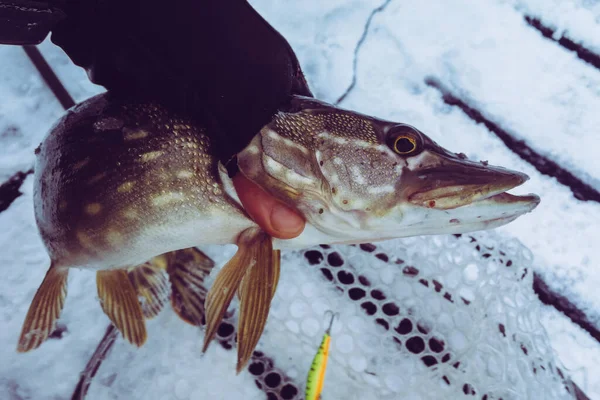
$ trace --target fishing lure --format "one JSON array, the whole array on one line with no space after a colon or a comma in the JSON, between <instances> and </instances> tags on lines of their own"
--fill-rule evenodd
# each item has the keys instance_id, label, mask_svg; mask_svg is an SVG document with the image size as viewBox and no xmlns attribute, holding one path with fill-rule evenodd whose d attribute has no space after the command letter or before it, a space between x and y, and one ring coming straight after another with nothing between
<instances>
[{"instance_id":1,"label":"fishing lure","mask_svg":"<svg viewBox=\"0 0 600 400\"><path fill-rule=\"evenodd\" d=\"M328 327L325 332L319 348L314 358L307 378L305 394L305 400L320 400L322 392L329 353L329 349L331 340L331 335L330 335L332 326L337 313L330 312L331 314L331 319Z\"/></svg>"}]
</instances>

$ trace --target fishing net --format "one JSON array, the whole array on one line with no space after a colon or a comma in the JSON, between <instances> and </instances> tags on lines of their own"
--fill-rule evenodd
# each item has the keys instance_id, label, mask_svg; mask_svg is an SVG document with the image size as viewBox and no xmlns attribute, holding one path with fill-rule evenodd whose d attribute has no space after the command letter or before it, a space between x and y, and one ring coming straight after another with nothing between
<instances>
[{"instance_id":1,"label":"fishing net","mask_svg":"<svg viewBox=\"0 0 600 400\"><path fill-rule=\"evenodd\" d=\"M304 251L285 253L282 262L282 277L273 304L269 323L258 350L272 356L281 376L262 360L255 360L249 369L276 399L301 398L303 387L297 387L298 396L289 396L297 391L290 388L289 377L302 383L328 322L325 313L329 309L340 313L333 326L331 355L323 399L373 398L432 399L448 398L505 399L545 399L572 398L573 390L557 365L545 331L538 319L539 302L532 288L531 253L517 241L504 239L494 233L479 233L460 237L450 236L422 237L356 246L322 246Z\"/></svg>"},{"instance_id":2,"label":"fishing net","mask_svg":"<svg viewBox=\"0 0 600 400\"><path fill-rule=\"evenodd\" d=\"M302 399L304 390L304 381L329 320L326 315L328 310L340 313L333 324L330 356L322 399L504 399L574 399L574 389L556 361L546 333L539 320L540 303L532 289L532 254L517 241L504 238L493 231L459 236L417 237L374 244L321 246L301 251L283 252L281 277L264 334L246 370L239 376L230 376L221 383L185 380L187 368L199 369L202 363L215 363L214 359L198 358L177 370L168 369L170 389L179 374L187 389L173 398L194 399L211 394L212 398L234 398ZM139 380L150 381L167 373L145 358L138 352L119 353L102 368L114 372L110 384L98 384L91 398L102 398L110 393L122 393L125 387L139 387ZM236 305L235 301L217 334L216 342L231 354L235 348ZM165 347L165 357L172 358L190 351L199 351L200 334L191 347L176 341ZM203 249L221 266L233 253L234 249L213 246ZM240 384L237 395L220 396L218 392ZM146 398L148 391L131 391L131 398ZM249 380L255 383L251 389L258 392L244 392ZM234 369L234 358L232 354L225 368ZM207 281L209 286L217 273L215 269ZM161 392L155 383L151 392ZM114 373L126 369L128 373Z\"/></svg>"}]
</instances>

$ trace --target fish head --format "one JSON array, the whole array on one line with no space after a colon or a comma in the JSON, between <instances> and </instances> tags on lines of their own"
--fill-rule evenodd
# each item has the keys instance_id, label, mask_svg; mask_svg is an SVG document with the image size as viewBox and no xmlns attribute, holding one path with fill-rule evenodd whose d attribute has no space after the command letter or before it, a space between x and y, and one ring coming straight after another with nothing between
<instances>
[{"instance_id":1,"label":"fish head","mask_svg":"<svg viewBox=\"0 0 600 400\"><path fill-rule=\"evenodd\" d=\"M462 233L501 226L534 209L540 201L536 195L517 196L505 192L524 183L529 178L523 173L468 160L466 156L448 151L416 128L406 124L386 121L339 108L317 100L295 96L287 108L276 115L238 156L238 166L244 175L280 200L302 212L308 223L321 233L314 238L318 243L353 243L427 234Z\"/></svg>"}]
</instances>

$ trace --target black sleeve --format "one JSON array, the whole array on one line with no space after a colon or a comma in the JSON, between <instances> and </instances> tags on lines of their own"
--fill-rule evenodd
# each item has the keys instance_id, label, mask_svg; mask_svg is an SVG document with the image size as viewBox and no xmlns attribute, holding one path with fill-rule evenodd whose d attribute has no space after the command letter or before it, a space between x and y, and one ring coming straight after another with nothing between
<instances>
[{"instance_id":1,"label":"black sleeve","mask_svg":"<svg viewBox=\"0 0 600 400\"><path fill-rule=\"evenodd\" d=\"M58 1L0 0L0 44L28 45L33 44L37 44L43 41L51 30L60 20L64 19L65 15L62 9L62 1Z\"/></svg>"},{"instance_id":2,"label":"black sleeve","mask_svg":"<svg viewBox=\"0 0 600 400\"><path fill-rule=\"evenodd\" d=\"M285 104L291 94L311 95L295 55L286 40L272 27L244 0L88 0L85 5L69 9L69 18L59 24L52 34L52 40L66 51L75 63L88 69L92 80L112 91L154 97L171 107L208 122L217 143L220 159L225 162L247 145L250 140L272 117L279 107Z\"/></svg>"},{"instance_id":3,"label":"black sleeve","mask_svg":"<svg viewBox=\"0 0 600 400\"><path fill-rule=\"evenodd\" d=\"M295 55L287 41L244 0L49 0L35 5L41 13L20 13L20 23L29 18L38 18L49 9L56 16L43 27L52 26L52 41L63 48L74 63L86 69L92 81L119 95L153 98L208 125L211 134L216 140L220 159L225 162L242 149L263 126L267 124L279 107L284 106L291 94L311 95ZM12 33L21 38L13 43L24 43L23 30L14 29ZM36 37L36 42L43 39L40 32ZM14 0L9 3L25 3L21 0ZM9 2L0 0L0 5Z\"/></svg>"}]
</instances>

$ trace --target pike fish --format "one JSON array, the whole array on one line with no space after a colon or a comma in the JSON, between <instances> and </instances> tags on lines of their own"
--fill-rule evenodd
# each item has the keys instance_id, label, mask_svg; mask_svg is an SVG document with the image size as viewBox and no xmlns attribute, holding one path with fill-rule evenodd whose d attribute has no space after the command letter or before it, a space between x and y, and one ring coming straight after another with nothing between
<instances>
[{"instance_id":1,"label":"pike fish","mask_svg":"<svg viewBox=\"0 0 600 400\"><path fill-rule=\"evenodd\" d=\"M206 244L238 244L237 253L219 272L203 303L196 296L179 293L185 319L199 325L206 311L205 351L235 293L240 299L237 372L246 364L262 333L280 274L280 249L331 243L357 243L418 235L460 233L499 227L534 209L540 201L536 195L519 196L506 193L529 179L522 173L469 160L463 155L450 152L410 125L386 121L339 108L311 98L294 96L236 157L240 173L304 216L308 225L300 236L290 240L276 240L263 233L244 210L224 166L219 163L207 130L201 124L174 113L158 104L118 99L107 93L93 97L70 110L53 128L36 151L34 203L37 224L51 261L49 270L34 297L24 323L18 346L20 352L36 348L50 335L63 307L70 267L96 270L98 295L103 309L127 340L140 347L146 339L145 317L139 298L151 303L163 281L158 277L166 268L170 279L179 282L179 288L199 286L200 272L194 268L170 269L161 254Z\"/></svg>"}]
</instances>

